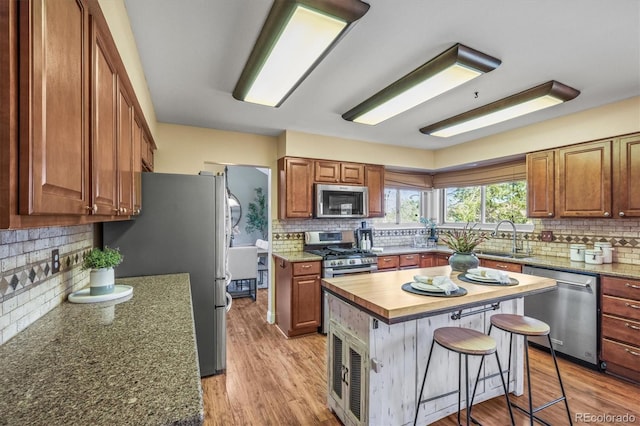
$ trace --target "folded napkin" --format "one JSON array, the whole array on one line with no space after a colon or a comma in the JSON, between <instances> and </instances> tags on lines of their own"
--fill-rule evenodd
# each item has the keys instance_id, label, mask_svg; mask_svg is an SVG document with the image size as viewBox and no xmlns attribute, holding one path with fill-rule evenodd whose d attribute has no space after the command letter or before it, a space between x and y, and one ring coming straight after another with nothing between
<instances>
[{"instance_id":1,"label":"folded napkin","mask_svg":"<svg viewBox=\"0 0 640 426\"><path fill-rule=\"evenodd\" d=\"M489 268L481 267L476 268L467 269L467 273L470 274L496 280L500 283L504 284L508 284L511 282L509 276L506 272Z\"/></svg>"},{"instance_id":2,"label":"folded napkin","mask_svg":"<svg viewBox=\"0 0 640 426\"><path fill-rule=\"evenodd\" d=\"M431 277L425 276L417 275L413 277L415 281L420 283L429 284L444 290L445 295L449 295L453 292L457 291L459 287L447 276L439 276Z\"/></svg>"}]
</instances>

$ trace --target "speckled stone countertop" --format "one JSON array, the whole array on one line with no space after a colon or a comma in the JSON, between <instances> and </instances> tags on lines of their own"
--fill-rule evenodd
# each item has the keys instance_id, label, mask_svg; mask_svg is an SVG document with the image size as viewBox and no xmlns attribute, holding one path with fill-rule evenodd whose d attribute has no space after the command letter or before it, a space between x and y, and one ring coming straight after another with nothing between
<instances>
[{"instance_id":1,"label":"speckled stone countertop","mask_svg":"<svg viewBox=\"0 0 640 426\"><path fill-rule=\"evenodd\" d=\"M288 262L294 262L317 261L321 261L323 258L320 256L302 251L290 251L286 252L272 252L272 256L280 258Z\"/></svg>"},{"instance_id":2,"label":"speckled stone countertop","mask_svg":"<svg viewBox=\"0 0 640 426\"><path fill-rule=\"evenodd\" d=\"M480 252L477 257L525 265L552 268L581 273L582 272L605 275L627 277L640 279L640 265L618 263L604 264L598 265L572 261L568 258L560 257L534 255L524 258L513 258L483 254ZM439 246L436 248L418 248L410 246L393 246L389 247L384 247L383 252L377 254L378 256L428 252L441 253L452 253L451 250L443 246Z\"/></svg>"},{"instance_id":3,"label":"speckled stone countertop","mask_svg":"<svg viewBox=\"0 0 640 426\"><path fill-rule=\"evenodd\" d=\"M204 415L188 274L168 275L118 279L115 283L133 286L133 294L122 299L94 304L75 304L65 301L0 347L0 425L202 425Z\"/></svg>"},{"instance_id":4,"label":"speckled stone countertop","mask_svg":"<svg viewBox=\"0 0 640 426\"><path fill-rule=\"evenodd\" d=\"M481 253L476 256L483 258L527 265L551 268L574 272L584 272L588 273L631 278L640 279L640 265L616 263L597 265L571 261L569 258L534 255L524 258L512 258L500 256L495 256ZM377 256L387 256L415 253L445 253L449 254L453 252L445 246L438 246L435 248L423 248L408 246L385 246L382 252L377 252ZM273 255L290 262L300 262L307 261L322 260L323 257L300 251L291 251L289 252L274 252Z\"/></svg>"}]
</instances>

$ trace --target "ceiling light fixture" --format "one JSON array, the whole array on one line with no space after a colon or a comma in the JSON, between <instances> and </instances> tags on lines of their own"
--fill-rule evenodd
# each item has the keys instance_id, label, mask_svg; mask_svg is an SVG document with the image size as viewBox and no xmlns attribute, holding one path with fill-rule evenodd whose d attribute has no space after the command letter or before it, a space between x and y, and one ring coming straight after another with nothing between
<instances>
[{"instance_id":1,"label":"ceiling light fixture","mask_svg":"<svg viewBox=\"0 0 640 426\"><path fill-rule=\"evenodd\" d=\"M346 120L364 124L375 125L422 103L496 68L501 64L500 60L460 44L457 44L385 88L341 116Z\"/></svg>"},{"instance_id":2,"label":"ceiling light fixture","mask_svg":"<svg viewBox=\"0 0 640 426\"><path fill-rule=\"evenodd\" d=\"M495 124L549 107L571 100L579 95L580 91L555 81L550 81L543 84L508 97L455 116L420 129L422 133L440 137L449 137Z\"/></svg>"},{"instance_id":3,"label":"ceiling light fixture","mask_svg":"<svg viewBox=\"0 0 640 426\"><path fill-rule=\"evenodd\" d=\"M352 24L367 12L369 5L359 0L275 0L233 92L233 97L239 100L275 107L279 106L320 62L345 34Z\"/></svg>"}]
</instances>

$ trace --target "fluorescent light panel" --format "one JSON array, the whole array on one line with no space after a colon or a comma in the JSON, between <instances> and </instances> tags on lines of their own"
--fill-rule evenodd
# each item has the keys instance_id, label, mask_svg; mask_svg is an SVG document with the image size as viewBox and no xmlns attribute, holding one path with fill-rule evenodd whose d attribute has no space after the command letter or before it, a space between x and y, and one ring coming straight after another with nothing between
<instances>
[{"instance_id":1,"label":"fluorescent light panel","mask_svg":"<svg viewBox=\"0 0 640 426\"><path fill-rule=\"evenodd\" d=\"M296 6L294 11L246 96L244 101L270 106L274 106L278 104L295 84L331 44L348 24L344 21L322 14L303 6Z\"/></svg>"},{"instance_id":2,"label":"fluorescent light panel","mask_svg":"<svg viewBox=\"0 0 640 426\"><path fill-rule=\"evenodd\" d=\"M579 95L579 91L556 81L551 81L512 96L472 110L420 129L422 133L440 137L450 137L505 121L540 110L571 100Z\"/></svg>"},{"instance_id":3,"label":"fluorescent light panel","mask_svg":"<svg viewBox=\"0 0 640 426\"><path fill-rule=\"evenodd\" d=\"M343 119L364 124L374 125L406 111L439 95L496 68L502 61L460 44L457 44L430 61L385 88L343 115Z\"/></svg>"},{"instance_id":4,"label":"fluorescent light panel","mask_svg":"<svg viewBox=\"0 0 640 426\"><path fill-rule=\"evenodd\" d=\"M252 52L234 90L233 95L235 99L275 107L279 106L330 50L352 22L360 18L367 11L369 6L359 0L352 0L337 2L333 0L275 0Z\"/></svg>"}]
</instances>

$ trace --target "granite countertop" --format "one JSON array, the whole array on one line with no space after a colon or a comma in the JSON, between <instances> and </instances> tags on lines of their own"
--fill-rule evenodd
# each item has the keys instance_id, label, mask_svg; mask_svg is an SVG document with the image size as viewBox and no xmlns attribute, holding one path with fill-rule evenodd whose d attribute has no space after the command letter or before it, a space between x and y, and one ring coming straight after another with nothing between
<instances>
[{"instance_id":1,"label":"granite countertop","mask_svg":"<svg viewBox=\"0 0 640 426\"><path fill-rule=\"evenodd\" d=\"M117 279L116 283L133 286L133 294L122 299L94 304L75 304L65 301L0 347L2 370L0 377L0 425L202 425L204 414L188 274Z\"/></svg>"},{"instance_id":2,"label":"granite countertop","mask_svg":"<svg viewBox=\"0 0 640 426\"><path fill-rule=\"evenodd\" d=\"M569 258L551 256L535 255L523 258L513 258L480 253L476 255L481 258L525 265L535 266L559 269L566 271L581 273L587 273L640 279L640 265L617 263L597 265L571 261ZM440 245L434 248L424 248L409 246L390 246L382 247L383 251L375 253L378 257L416 253L437 253L452 254L451 250L445 246ZM286 252L274 252L273 256L277 257L289 262L320 261L323 257L301 251L290 251Z\"/></svg>"},{"instance_id":3,"label":"granite countertop","mask_svg":"<svg viewBox=\"0 0 640 426\"><path fill-rule=\"evenodd\" d=\"M386 323L391 324L409 320L472 307L525 296L536 293L553 289L557 283L553 279L510 272L509 276L518 280L518 285L509 286L476 284L461 281L456 272L452 273L450 266L392 271L379 274L365 274L323 279L322 284L329 292L338 296L364 311L372 314ZM445 275L458 285L467 290L467 294L457 297L427 297L402 290L401 284L413 281L415 273L431 276Z\"/></svg>"}]
</instances>

